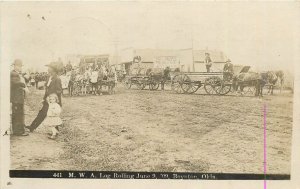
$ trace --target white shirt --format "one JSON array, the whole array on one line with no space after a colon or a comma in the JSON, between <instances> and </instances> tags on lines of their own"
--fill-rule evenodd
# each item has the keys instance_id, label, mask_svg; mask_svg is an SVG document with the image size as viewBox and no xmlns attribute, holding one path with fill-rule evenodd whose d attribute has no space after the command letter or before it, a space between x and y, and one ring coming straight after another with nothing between
<instances>
[{"instance_id":1,"label":"white shirt","mask_svg":"<svg viewBox=\"0 0 300 189\"><path fill-rule=\"evenodd\" d=\"M98 77L98 71L93 71L91 75L91 82L93 83L97 83Z\"/></svg>"},{"instance_id":2,"label":"white shirt","mask_svg":"<svg viewBox=\"0 0 300 189\"><path fill-rule=\"evenodd\" d=\"M48 88L52 80L52 76L51 75L48 81L47 86Z\"/></svg>"}]
</instances>

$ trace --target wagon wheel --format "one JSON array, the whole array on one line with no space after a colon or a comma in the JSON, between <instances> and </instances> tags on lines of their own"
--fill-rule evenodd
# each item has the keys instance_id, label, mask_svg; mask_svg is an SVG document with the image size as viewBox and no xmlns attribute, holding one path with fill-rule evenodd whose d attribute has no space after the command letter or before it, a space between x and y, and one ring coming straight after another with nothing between
<instances>
[{"instance_id":1,"label":"wagon wheel","mask_svg":"<svg viewBox=\"0 0 300 189\"><path fill-rule=\"evenodd\" d=\"M184 93L184 91L182 89L182 76L180 73L179 75L175 75L172 80L171 83L171 87L172 91L175 91L177 93Z\"/></svg>"},{"instance_id":2,"label":"wagon wheel","mask_svg":"<svg viewBox=\"0 0 300 189\"><path fill-rule=\"evenodd\" d=\"M218 94L218 90L219 91L221 87L221 83L222 81L219 77L215 76L211 76L213 77L210 77L206 79L204 84L204 88L207 94Z\"/></svg>"},{"instance_id":3,"label":"wagon wheel","mask_svg":"<svg viewBox=\"0 0 300 189\"><path fill-rule=\"evenodd\" d=\"M183 76L182 74L182 78L181 82L182 80L182 86L181 84L182 89L184 92L185 93L189 93L190 88L191 90L192 84L193 82L191 80L189 76L184 74Z\"/></svg>"},{"instance_id":4,"label":"wagon wheel","mask_svg":"<svg viewBox=\"0 0 300 189\"><path fill-rule=\"evenodd\" d=\"M174 76L174 77L171 84L172 90L176 92L177 93L186 93L190 87L191 83L192 83L190 79L187 75L183 74L181 74Z\"/></svg>"},{"instance_id":5,"label":"wagon wheel","mask_svg":"<svg viewBox=\"0 0 300 189\"><path fill-rule=\"evenodd\" d=\"M143 90L145 87L146 86L144 82L142 81L138 81L136 85L137 85L137 87L139 90Z\"/></svg>"},{"instance_id":6,"label":"wagon wheel","mask_svg":"<svg viewBox=\"0 0 300 189\"><path fill-rule=\"evenodd\" d=\"M153 80L154 81L150 81L149 85L149 89L152 90L157 90L159 87L159 83Z\"/></svg>"},{"instance_id":7,"label":"wagon wheel","mask_svg":"<svg viewBox=\"0 0 300 189\"><path fill-rule=\"evenodd\" d=\"M124 84L127 89L130 89L132 85L132 83L130 79L125 79Z\"/></svg>"},{"instance_id":8,"label":"wagon wheel","mask_svg":"<svg viewBox=\"0 0 300 189\"><path fill-rule=\"evenodd\" d=\"M227 83L223 81L221 81L221 86L219 87L217 87L217 93L220 95L224 95L228 94L231 90L232 85L229 83Z\"/></svg>"},{"instance_id":9,"label":"wagon wheel","mask_svg":"<svg viewBox=\"0 0 300 189\"><path fill-rule=\"evenodd\" d=\"M192 94L196 92L201 86L201 83L199 82L192 82L190 83L190 87L187 92L187 93Z\"/></svg>"}]
</instances>

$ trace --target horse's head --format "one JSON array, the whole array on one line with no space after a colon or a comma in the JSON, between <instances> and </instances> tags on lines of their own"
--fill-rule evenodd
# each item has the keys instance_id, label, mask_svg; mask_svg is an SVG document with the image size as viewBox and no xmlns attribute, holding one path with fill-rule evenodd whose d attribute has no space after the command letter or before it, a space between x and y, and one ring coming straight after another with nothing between
<instances>
[{"instance_id":1,"label":"horse's head","mask_svg":"<svg viewBox=\"0 0 300 189\"><path fill-rule=\"evenodd\" d=\"M277 71L276 70L275 75L281 80L285 79L284 78L284 72L281 70Z\"/></svg>"},{"instance_id":2,"label":"horse's head","mask_svg":"<svg viewBox=\"0 0 300 189\"><path fill-rule=\"evenodd\" d=\"M267 77L267 81L272 84L274 85L277 81L278 79L277 74L276 76L275 72L271 71L269 71L266 73Z\"/></svg>"}]
</instances>

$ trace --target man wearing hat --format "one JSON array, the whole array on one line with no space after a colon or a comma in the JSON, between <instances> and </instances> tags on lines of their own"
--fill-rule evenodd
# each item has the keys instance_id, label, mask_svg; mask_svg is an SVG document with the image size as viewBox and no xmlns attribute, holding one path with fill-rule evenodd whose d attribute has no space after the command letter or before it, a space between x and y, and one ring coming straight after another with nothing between
<instances>
[{"instance_id":1,"label":"man wearing hat","mask_svg":"<svg viewBox=\"0 0 300 189\"><path fill-rule=\"evenodd\" d=\"M70 61L69 61L67 65L66 66L66 72L70 72L72 69L72 65Z\"/></svg>"},{"instance_id":2,"label":"man wearing hat","mask_svg":"<svg viewBox=\"0 0 300 189\"><path fill-rule=\"evenodd\" d=\"M18 59L16 59L13 64L14 68L11 72L11 95L10 100L12 104L12 129L13 135L20 136L26 136L29 134L25 132L25 125L24 120L25 122L24 113L24 102L26 86L21 74L22 68L22 61Z\"/></svg>"},{"instance_id":3,"label":"man wearing hat","mask_svg":"<svg viewBox=\"0 0 300 189\"><path fill-rule=\"evenodd\" d=\"M205 53L205 61L207 72L210 72L210 69L212 65L212 61L210 57L210 54L209 53Z\"/></svg>"},{"instance_id":4,"label":"man wearing hat","mask_svg":"<svg viewBox=\"0 0 300 189\"><path fill-rule=\"evenodd\" d=\"M223 75L225 81L230 81L232 79L233 75L233 64L232 64L230 59L228 59L225 64L223 69L224 75L224 77Z\"/></svg>"},{"instance_id":5,"label":"man wearing hat","mask_svg":"<svg viewBox=\"0 0 300 189\"><path fill-rule=\"evenodd\" d=\"M57 62L53 62L46 66L48 66L48 72L50 76L47 80L46 83L45 94L43 98L43 105L37 116L31 124L32 125L25 127L31 131L32 132L42 123L45 118L46 118L49 105L48 104L46 98L51 94L55 93L58 97L59 102L58 103L61 107L62 105L61 100L62 88L62 84L60 79L58 75L63 69L63 65L61 63Z\"/></svg>"}]
</instances>

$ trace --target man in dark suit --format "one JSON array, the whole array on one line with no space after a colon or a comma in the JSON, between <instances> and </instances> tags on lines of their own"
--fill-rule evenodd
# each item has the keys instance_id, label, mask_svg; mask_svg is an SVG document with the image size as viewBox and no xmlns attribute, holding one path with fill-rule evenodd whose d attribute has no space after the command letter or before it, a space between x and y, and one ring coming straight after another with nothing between
<instances>
[{"instance_id":1,"label":"man in dark suit","mask_svg":"<svg viewBox=\"0 0 300 189\"><path fill-rule=\"evenodd\" d=\"M229 58L226 62L225 66L224 64L223 72L224 76L223 77L225 81L230 81L233 77L233 73L234 73L233 69L233 65L230 60Z\"/></svg>"},{"instance_id":2,"label":"man in dark suit","mask_svg":"<svg viewBox=\"0 0 300 189\"><path fill-rule=\"evenodd\" d=\"M25 82L22 82L21 74L22 68L22 61L18 59L16 59L13 64L14 68L11 72L11 95L10 100L12 104L12 129L13 135L20 136L26 136L29 134L25 132L25 125L24 120L25 122L24 113L24 107L25 89L26 87Z\"/></svg>"},{"instance_id":3,"label":"man in dark suit","mask_svg":"<svg viewBox=\"0 0 300 189\"><path fill-rule=\"evenodd\" d=\"M46 118L49 105L48 104L46 100L47 96L50 94L55 93L58 97L59 102L58 103L61 107L62 105L61 98L62 90L62 86L61 81L58 75L58 74L60 71L60 65L57 64L59 63L53 62L46 66L48 66L48 71L50 76L46 82L45 94L43 98L43 105L37 116L31 124L32 125L25 127L31 131L32 132L42 123L45 118Z\"/></svg>"},{"instance_id":4,"label":"man in dark suit","mask_svg":"<svg viewBox=\"0 0 300 189\"><path fill-rule=\"evenodd\" d=\"M205 53L205 61L204 61L206 66L207 72L210 72L210 69L212 65L212 61L210 57L210 54L209 53Z\"/></svg>"}]
</instances>

